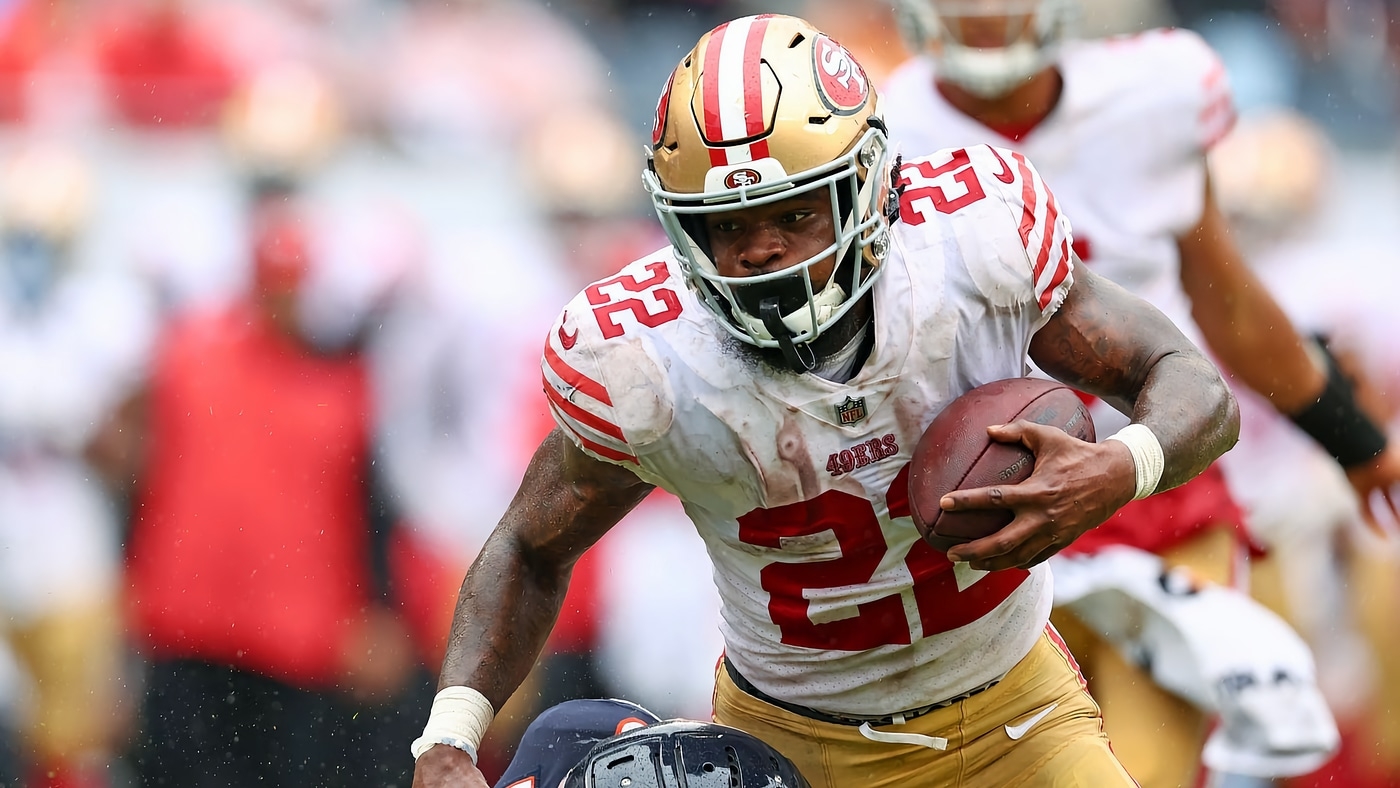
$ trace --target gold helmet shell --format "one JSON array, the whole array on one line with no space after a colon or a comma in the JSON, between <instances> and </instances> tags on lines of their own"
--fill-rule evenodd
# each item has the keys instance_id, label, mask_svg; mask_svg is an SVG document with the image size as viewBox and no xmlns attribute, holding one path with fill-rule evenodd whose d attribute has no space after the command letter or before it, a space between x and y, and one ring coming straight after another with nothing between
<instances>
[{"instance_id":1,"label":"gold helmet shell","mask_svg":"<svg viewBox=\"0 0 1400 788\"><path fill-rule=\"evenodd\" d=\"M673 73L659 104L653 134L653 169L667 191L693 193L711 191L752 162L772 157L790 175L826 165L849 151L868 129L870 117L877 116L878 98L862 68L845 48L801 19L771 14L731 21L705 34Z\"/></svg>"},{"instance_id":2,"label":"gold helmet shell","mask_svg":"<svg viewBox=\"0 0 1400 788\"><path fill-rule=\"evenodd\" d=\"M885 204L889 189L889 148L875 90L862 67L845 47L800 18L763 13L730 21L706 33L673 71L658 103L644 182L693 288L729 331L742 340L765 348L810 341L841 317L874 282L889 244ZM820 255L781 271L748 278L720 277L710 258L701 215L780 200L814 189L828 189L838 234L834 244ZM781 316L785 329L764 322L741 307L732 289L782 277L800 277L808 295L806 306ZM838 268L828 281L811 281L810 267L837 254Z\"/></svg>"}]
</instances>

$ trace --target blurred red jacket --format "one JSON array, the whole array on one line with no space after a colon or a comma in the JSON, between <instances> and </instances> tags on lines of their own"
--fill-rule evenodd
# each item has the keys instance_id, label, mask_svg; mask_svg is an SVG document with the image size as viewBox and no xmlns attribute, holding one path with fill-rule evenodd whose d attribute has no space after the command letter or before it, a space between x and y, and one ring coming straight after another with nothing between
<instances>
[{"instance_id":1,"label":"blurred red jacket","mask_svg":"<svg viewBox=\"0 0 1400 788\"><path fill-rule=\"evenodd\" d=\"M364 477L370 453L370 383L364 363L356 358L319 358L273 330L249 307L193 316L171 327L155 364L150 392L147 461L135 508L128 557L131 629L136 645L151 656L196 658L252 670L301 686L314 687L334 682L346 637L372 595Z\"/></svg>"}]
</instances>

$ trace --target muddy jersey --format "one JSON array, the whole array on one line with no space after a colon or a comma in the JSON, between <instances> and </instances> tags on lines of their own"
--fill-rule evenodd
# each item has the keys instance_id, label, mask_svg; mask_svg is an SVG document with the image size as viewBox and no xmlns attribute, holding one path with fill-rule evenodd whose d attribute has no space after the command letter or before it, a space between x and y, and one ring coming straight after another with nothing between
<instances>
[{"instance_id":1,"label":"muddy jersey","mask_svg":"<svg viewBox=\"0 0 1400 788\"><path fill-rule=\"evenodd\" d=\"M1135 35L1066 44L1058 63L1063 79L1063 93L1051 114L1018 140L1012 141L954 108L934 86L935 68L929 58L913 58L892 74L881 96L895 149L910 157L949 147L988 143L1015 149L1031 159L1074 221L1076 251L1088 266L1157 306L1197 343L1201 344L1181 282L1177 238L1193 228L1202 217L1206 178L1205 153L1234 123L1234 109L1225 72L1218 58L1197 34L1181 30L1153 30Z\"/></svg>"},{"instance_id":2,"label":"muddy jersey","mask_svg":"<svg viewBox=\"0 0 1400 788\"><path fill-rule=\"evenodd\" d=\"M587 288L570 302L548 336L542 365L546 393L559 426L589 455L623 466L680 498L708 548L720 596L726 653L740 673L775 698L834 713L881 715L934 703L1001 676L1029 652L1047 620L1050 601L1047 570L981 573L953 564L921 540L909 516L906 466L922 430L949 401L979 384L1026 374L1028 342L1062 302L1071 285L1070 226L1030 164L1019 154L978 145L908 161L900 168L901 206L885 271L873 288L875 347L856 376L844 384L770 369L737 344L690 290L670 249L662 250Z\"/></svg>"}]
</instances>

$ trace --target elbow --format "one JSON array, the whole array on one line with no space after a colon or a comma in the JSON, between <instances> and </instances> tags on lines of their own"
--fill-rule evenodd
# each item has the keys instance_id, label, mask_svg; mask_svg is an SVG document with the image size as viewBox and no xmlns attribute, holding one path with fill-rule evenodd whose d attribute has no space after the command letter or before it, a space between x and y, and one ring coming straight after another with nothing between
<instances>
[{"instance_id":1,"label":"elbow","mask_svg":"<svg viewBox=\"0 0 1400 788\"><path fill-rule=\"evenodd\" d=\"M1220 444L1222 454L1235 446L1239 441L1241 426L1241 420L1239 404L1233 392L1223 379L1218 378L1217 415L1218 430L1221 437Z\"/></svg>"}]
</instances>

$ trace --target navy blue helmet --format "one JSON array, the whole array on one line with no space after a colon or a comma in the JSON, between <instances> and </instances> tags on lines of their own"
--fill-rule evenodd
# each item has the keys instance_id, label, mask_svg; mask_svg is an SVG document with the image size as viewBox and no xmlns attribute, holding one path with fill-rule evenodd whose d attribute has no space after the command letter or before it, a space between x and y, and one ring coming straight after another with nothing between
<instances>
[{"instance_id":1,"label":"navy blue helmet","mask_svg":"<svg viewBox=\"0 0 1400 788\"><path fill-rule=\"evenodd\" d=\"M588 753L594 745L626 731L661 722L660 718L637 704L615 699L582 699L564 702L543 712L530 724L519 743L514 759L494 788L558 788L569 769Z\"/></svg>"},{"instance_id":2,"label":"navy blue helmet","mask_svg":"<svg viewBox=\"0 0 1400 788\"><path fill-rule=\"evenodd\" d=\"M757 738L736 729L712 723L674 720L627 732L598 743L568 775L563 788L810 788L809 784L786 757Z\"/></svg>"}]
</instances>

